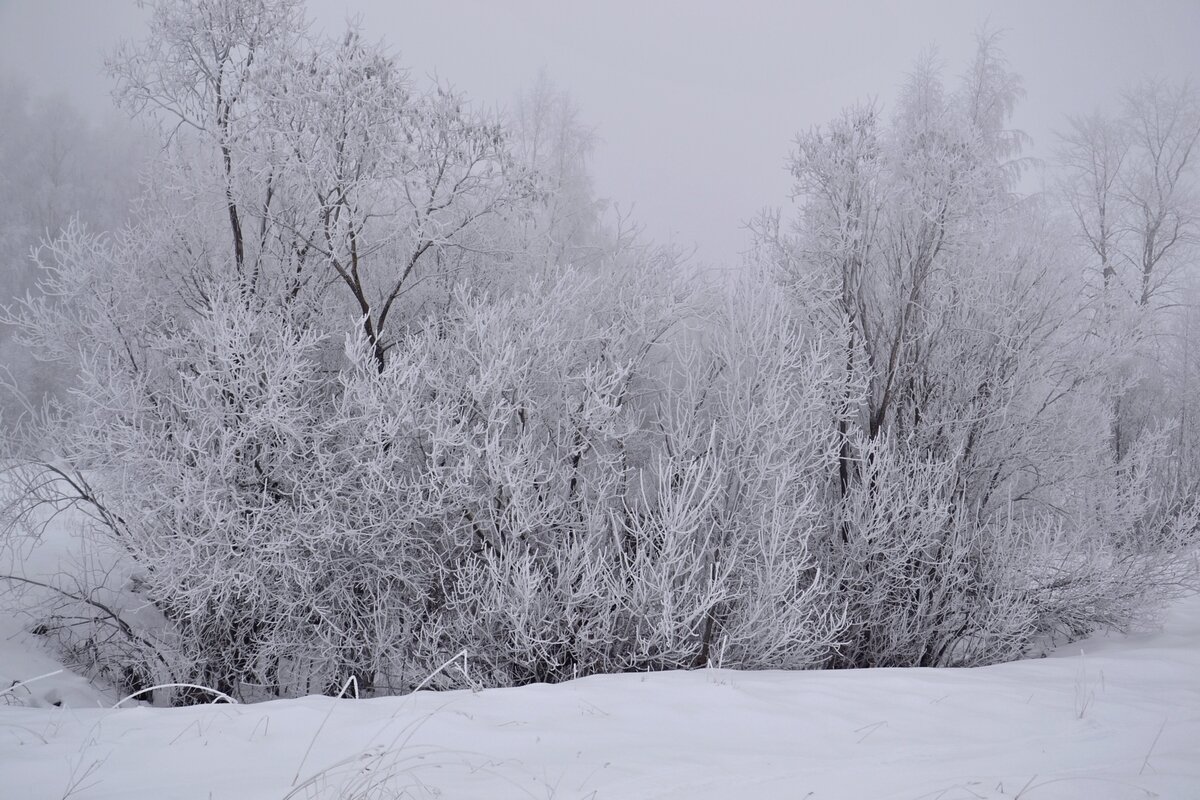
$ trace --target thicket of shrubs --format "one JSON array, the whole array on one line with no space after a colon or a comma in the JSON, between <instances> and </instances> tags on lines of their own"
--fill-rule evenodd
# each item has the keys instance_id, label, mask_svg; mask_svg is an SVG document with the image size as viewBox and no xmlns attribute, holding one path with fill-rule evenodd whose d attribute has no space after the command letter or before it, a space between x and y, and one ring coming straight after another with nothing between
<instances>
[{"instance_id":1,"label":"thicket of shrubs","mask_svg":"<svg viewBox=\"0 0 1200 800\"><path fill-rule=\"evenodd\" d=\"M567 157L538 162L520 132L478 116L449 89L418 90L385 54L354 35L328 42L309 35L296 2L163 1L155 5L155 40L125 52L114 68L130 105L179 118L134 229L98 237L74 227L43 252L44 285L18 315L27 341L80 377L72 396L26 423L6 485L9 544L40 535L46 503L86 510L86 532L118 566L116 586L84 571L46 598L41 626L100 674L131 691L166 682L198 683L244 698L336 690L352 675L363 693L409 691L463 649L470 670L439 672L433 686L509 685L596 673L701 667L778 668L971 665L1016 658L1046 638L1132 624L1188 581L1198 521L1188 454L1172 446L1165 417L1144 416L1136 442L1115 448L1112 434L1130 381L1126 345L1140 328L1117 323L1046 206L1012 193L1016 141L1004 129L1019 87L988 39L957 90L925 66L915 70L892 123L868 106L799 138L792 165L801 204L793 229L766 215L743 276L724 286L698 279L667 254L603 228L580 166L585 150L569 114L547 119Z\"/></svg>"}]
</instances>

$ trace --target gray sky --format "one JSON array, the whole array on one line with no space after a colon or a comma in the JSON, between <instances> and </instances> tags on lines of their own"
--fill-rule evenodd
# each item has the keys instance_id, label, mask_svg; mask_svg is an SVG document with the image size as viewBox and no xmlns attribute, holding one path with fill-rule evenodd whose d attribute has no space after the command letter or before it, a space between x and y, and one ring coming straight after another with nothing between
<instances>
[{"instance_id":1,"label":"gray sky","mask_svg":"<svg viewBox=\"0 0 1200 800\"><path fill-rule=\"evenodd\" d=\"M952 76L963 70L974 46L973 35L984 23L1006 31L1004 48L1014 68L1024 76L1027 95L1015 123L1035 138L1035 154L1045 151L1065 114L1086 112L1115 99L1123 85L1144 76L1200 79L1200 1L1191 0L1068 0L819 2L682 0L604 0L591 3L543 0L310 0L309 9L319 28L338 28L351 15L360 14L368 38L387 40L416 75L435 73L484 105L504 104L544 68L559 86L568 89L603 140L593 166L599 193L629 205L656 239L697 246L700 260L728 265L747 242L741 223L763 206L785 203L789 182L782 168L794 133L833 117L845 104L875 97L886 105L914 59L925 46L936 46ZM39 92L63 92L84 109L97 113L108 105L108 80L99 72L103 56L119 39L140 36L145 13L131 0L0 0L0 69L25 75Z\"/></svg>"}]
</instances>

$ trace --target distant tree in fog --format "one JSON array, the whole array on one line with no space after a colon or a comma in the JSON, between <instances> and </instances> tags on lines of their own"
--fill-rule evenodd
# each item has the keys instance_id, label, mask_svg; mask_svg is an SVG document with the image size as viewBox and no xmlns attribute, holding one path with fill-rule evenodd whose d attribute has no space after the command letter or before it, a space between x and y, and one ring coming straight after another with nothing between
<instances>
[{"instance_id":1,"label":"distant tree in fog","mask_svg":"<svg viewBox=\"0 0 1200 800\"><path fill-rule=\"evenodd\" d=\"M115 115L98 121L88 120L63 97L32 97L25 86L12 77L0 81L0 104L5 120L0 129L0 306L10 307L31 292L37 294L41 273L32 253L41 243L56 236L75 219L95 232L114 231L130 220L140 172L150 151L146 137ZM47 395L60 395L75 377L70 365L41 365L16 337L16 326L0 323L0 425L12 425L24 412L26 403L39 404Z\"/></svg>"}]
</instances>

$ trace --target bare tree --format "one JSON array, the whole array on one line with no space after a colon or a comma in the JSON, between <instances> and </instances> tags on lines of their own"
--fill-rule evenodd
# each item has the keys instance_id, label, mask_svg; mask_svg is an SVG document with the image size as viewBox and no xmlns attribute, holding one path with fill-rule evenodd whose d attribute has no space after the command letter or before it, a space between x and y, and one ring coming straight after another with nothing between
<instances>
[{"instance_id":1,"label":"bare tree","mask_svg":"<svg viewBox=\"0 0 1200 800\"><path fill-rule=\"evenodd\" d=\"M1088 246L1099 260L1103 289L1109 289L1115 278L1120 255L1121 237L1126 230L1120 193L1120 179L1130 147L1128 136L1117 124L1099 113L1069 119L1069 132L1063 135L1059 158L1068 171L1065 196Z\"/></svg>"},{"instance_id":2,"label":"bare tree","mask_svg":"<svg viewBox=\"0 0 1200 800\"><path fill-rule=\"evenodd\" d=\"M597 139L596 133L581 122L579 110L567 92L555 86L545 72L540 72L533 85L516 98L510 115L514 155L536 179L537 198L526 226L525 236L530 240L529 250L544 249L543 260L549 265L573 264L579 266L594 264L604 254L599 227L603 204L595 198L588 167Z\"/></svg>"},{"instance_id":3,"label":"bare tree","mask_svg":"<svg viewBox=\"0 0 1200 800\"><path fill-rule=\"evenodd\" d=\"M1177 425L1181 431L1191 424L1180 415L1173 423L1165 407L1180 405L1163 396L1162 387L1189 369L1186 358L1176 363L1177 355L1189 353L1191 325L1187 289L1194 277L1187 272L1195 250L1197 227L1200 222L1200 198L1196 193L1195 151L1200 137L1200 102L1189 84L1172 85L1159 80L1146 80L1126 92L1115 117L1098 113L1071 121L1060 151L1064 195L1076 221L1079 234L1099 266L1101 277L1095 333L1112 341L1124 354L1110 379L1114 409L1113 446L1118 460L1125 457L1138 440L1161 424Z\"/></svg>"},{"instance_id":4,"label":"bare tree","mask_svg":"<svg viewBox=\"0 0 1200 800\"><path fill-rule=\"evenodd\" d=\"M1200 140L1200 99L1187 83L1174 87L1160 81L1147 81L1125 95L1123 119L1132 145L1132 161L1122 177L1122 194L1131 211L1129 225L1133 247L1127 258L1138 272L1139 284L1138 304L1146 307L1156 295L1170 290L1180 264L1179 257L1195 239L1197 225L1200 221L1200 198L1196 194L1194 153Z\"/></svg>"}]
</instances>

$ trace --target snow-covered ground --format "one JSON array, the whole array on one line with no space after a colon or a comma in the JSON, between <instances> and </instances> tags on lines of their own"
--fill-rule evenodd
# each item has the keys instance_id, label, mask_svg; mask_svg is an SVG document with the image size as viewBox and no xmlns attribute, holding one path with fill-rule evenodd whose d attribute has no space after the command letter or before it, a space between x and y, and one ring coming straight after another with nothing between
<instances>
[{"instance_id":1,"label":"snow-covered ground","mask_svg":"<svg viewBox=\"0 0 1200 800\"><path fill-rule=\"evenodd\" d=\"M900 669L824 672L741 672L722 670L594 677L558 685L355 701L316 697L239 706L226 705L173 709L0 706L0 797L5 800L72 799L167 800L174 798L402 798L724 798L941 798L1200 798L1200 597L1177 603L1159 633L1095 640L1064 648L1048 658L973 669ZM9 638L0 651L0 670L7 686L14 666L35 671L54 665L46 656L13 657L34 642Z\"/></svg>"}]
</instances>

